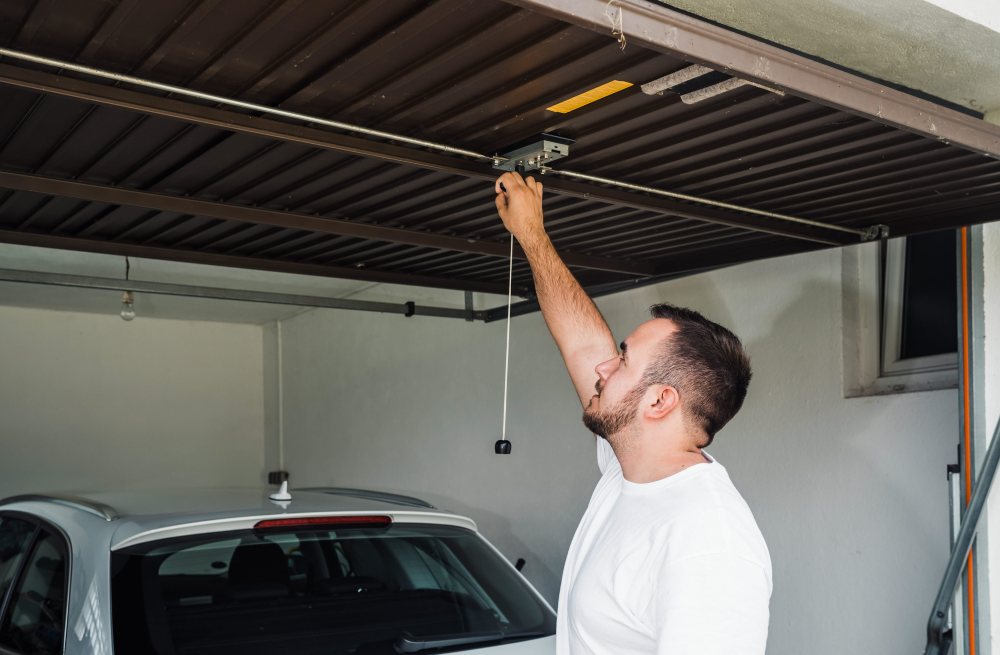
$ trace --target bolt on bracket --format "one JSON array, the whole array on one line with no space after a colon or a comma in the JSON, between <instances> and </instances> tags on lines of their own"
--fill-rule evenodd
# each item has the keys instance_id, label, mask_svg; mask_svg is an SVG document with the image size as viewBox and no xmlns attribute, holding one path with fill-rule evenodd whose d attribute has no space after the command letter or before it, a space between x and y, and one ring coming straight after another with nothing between
<instances>
[{"instance_id":1,"label":"bolt on bracket","mask_svg":"<svg viewBox=\"0 0 1000 655\"><path fill-rule=\"evenodd\" d=\"M554 161L569 155L569 147L576 141L568 138L550 134L542 134L530 141L518 144L495 156L493 160L493 167L500 170L509 171L514 171L519 164L525 172L540 169Z\"/></svg>"}]
</instances>

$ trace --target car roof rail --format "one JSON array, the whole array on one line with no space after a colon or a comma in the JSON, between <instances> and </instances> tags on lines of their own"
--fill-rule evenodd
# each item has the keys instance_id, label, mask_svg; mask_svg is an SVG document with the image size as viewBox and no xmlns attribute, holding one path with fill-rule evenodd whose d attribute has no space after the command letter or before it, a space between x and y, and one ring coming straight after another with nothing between
<instances>
[{"instance_id":1,"label":"car roof rail","mask_svg":"<svg viewBox=\"0 0 1000 655\"><path fill-rule=\"evenodd\" d=\"M25 494L5 498L0 501L0 510L3 505L18 502L30 502L35 501L50 502L75 508L95 515L109 522L119 519L120 515L114 508L99 502L83 497L65 494Z\"/></svg>"},{"instance_id":2,"label":"car roof rail","mask_svg":"<svg viewBox=\"0 0 1000 655\"><path fill-rule=\"evenodd\" d=\"M301 491L311 491L328 494L346 496L371 500L383 501L398 504L431 509L437 509L435 506L421 499L415 497L392 493L370 490L352 488L330 487L309 487L298 489Z\"/></svg>"}]
</instances>

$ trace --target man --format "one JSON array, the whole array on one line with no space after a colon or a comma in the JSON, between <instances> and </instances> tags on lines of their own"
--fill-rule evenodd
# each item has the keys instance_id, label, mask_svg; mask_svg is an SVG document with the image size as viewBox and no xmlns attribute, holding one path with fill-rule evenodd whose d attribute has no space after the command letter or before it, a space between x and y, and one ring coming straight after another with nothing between
<instances>
[{"instance_id":1,"label":"man","mask_svg":"<svg viewBox=\"0 0 1000 655\"><path fill-rule=\"evenodd\" d=\"M542 183L507 172L496 181L496 206L504 224L522 246L531 267L542 313L560 351L584 408L584 424L598 436L598 463L602 474L572 542L565 564L558 607L557 652L561 655L622 655L656 653L663 655L762 655L765 649L771 581L770 556L752 514L721 465L702 450L742 405L751 373L748 359L736 335L691 310L660 304L651 309L653 316L622 342L620 353L603 317L559 257L543 227Z\"/></svg>"}]
</instances>

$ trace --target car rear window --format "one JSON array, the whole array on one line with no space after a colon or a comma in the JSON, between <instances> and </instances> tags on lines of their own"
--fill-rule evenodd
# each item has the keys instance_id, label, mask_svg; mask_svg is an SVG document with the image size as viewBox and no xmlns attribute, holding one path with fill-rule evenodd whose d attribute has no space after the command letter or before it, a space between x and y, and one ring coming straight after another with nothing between
<instances>
[{"instance_id":1,"label":"car rear window","mask_svg":"<svg viewBox=\"0 0 1000 655\"><path fill-rule=\"evenodd\" d=\"M334 654L456 651L549 635L554 633L554 616L525 583L476 533L458 527L393 523L385 527L322 529L289 528L208 535L145 544L112 553L112 617L116 652L224 655L285 652Z\"/></svg>"}]
</instances>

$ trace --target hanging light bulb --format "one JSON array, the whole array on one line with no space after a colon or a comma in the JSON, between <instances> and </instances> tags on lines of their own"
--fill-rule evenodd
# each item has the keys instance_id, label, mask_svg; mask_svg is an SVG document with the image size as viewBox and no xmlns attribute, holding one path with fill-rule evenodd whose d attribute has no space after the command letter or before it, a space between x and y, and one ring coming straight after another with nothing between
<instances>
[{"instance_id":1,"label":"hanging light bulb","mask_svg":"<svg viewBox=\"0 0 1000 655\"><path fill-rule=\"evenodd\" d=\"M122 302L120 314L121 318L126 321L130 321L134 319L136 315L134 307L134 299L131 291L124 291L122 295Z\"/></svg>"}]
</instances>

